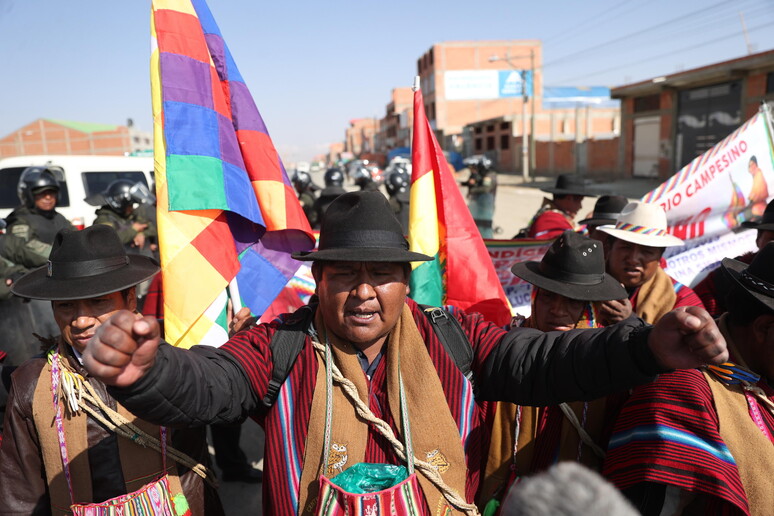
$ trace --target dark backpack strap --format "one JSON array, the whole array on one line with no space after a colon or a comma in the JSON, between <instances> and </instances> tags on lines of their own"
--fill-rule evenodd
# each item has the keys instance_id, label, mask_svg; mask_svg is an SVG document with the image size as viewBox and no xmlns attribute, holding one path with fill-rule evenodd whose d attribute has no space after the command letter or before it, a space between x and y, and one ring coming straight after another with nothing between
<instances>
[{"instance_id":1,"label":"dark backpack strap","mask_svg":"<svg viewBox=\"0 0 774 516\"><path fill-rule=\"evenodd\" d=\"M296 311L289 319L282 323L273 336L270 345L273 366L272 375L267 392L262 401L263 406L268 409L276 402L279 392L303 347L308 330L313 318L314 310L307 306ZM467 336L456 318L443 308L421 305L420 307L428 319L447 353L452 359L459 370L471 384L475 393L475 384L472 366L474 355L472 347Z\"/></svg>"},{"instance_id":2,"label":"dark backpack strap","mask_svg":"<svg viewBox=\"0 0 774 516\"><path fill-rule=\"evenodd\" d=\"M285 321L279 327L273 335L270 345L273 369L267 392L262 401L263 406L268 409L274 404L283 385L304 345L308 330L313 319L314 309L308 306L304 306L295 312Z\"/></svg>"},{"instance_id":3,"label":"dark backpack strap","mask_svg":"<svg viewBox=\"0 0 774 516\"><path fill-rule=\"evenodd\" d=\"M474 357L473 349L467 336L456 318L443 308L424 305L419 306L430 322L435 332L445 349L465 378L469 380L475 394L475 385L472 364Z\"/></svg>"}]
</instances>

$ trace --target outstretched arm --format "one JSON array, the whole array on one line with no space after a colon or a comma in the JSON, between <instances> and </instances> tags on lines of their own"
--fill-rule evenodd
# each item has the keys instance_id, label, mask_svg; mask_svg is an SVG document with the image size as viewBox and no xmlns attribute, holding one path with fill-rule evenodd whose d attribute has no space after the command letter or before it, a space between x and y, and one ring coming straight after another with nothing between
<instances>
[{"instance_id":1,"label":"outstretched arm","mask_svg":"<svg viewBox=\"0 0 774 516\"><path fill-rule=\"evenodd\" d=\"M94 377L111 386L110 393L135 414L151 422L171 426L195 426L213 423L234 422L244 419L259 403L250 387L243 369L232 355L225 351L203 346L196 346L189 351L160 343L159 328L155 319L121 310L99 328L83 354L85 366Z\"/></svg>"},{"instance_id":2,"label":"outstretched arm","mask_svg":"<svg viewBox=\"0 0 774 516\"><path fill-rule=\"evenodd\" d=\"M714 322L705 310L694 307L686 307L671 312L664 316L655 327L650 327L638 319L632 318L613 326L601 329L543 333L537 330L516 328L507 333L486 358L477 377L479 399L508 401L525 405L541 406L576 400L589 400L651 381L659 373L679 368L694 368L707 363L721 363L727 359L726 345Z\"/></svg>"}]
</instances>

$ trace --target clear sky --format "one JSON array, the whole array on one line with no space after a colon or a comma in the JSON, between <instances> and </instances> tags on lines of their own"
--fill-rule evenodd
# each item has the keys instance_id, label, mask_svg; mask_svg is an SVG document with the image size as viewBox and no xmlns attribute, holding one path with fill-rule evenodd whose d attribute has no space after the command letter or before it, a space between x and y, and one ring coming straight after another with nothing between
<instances>
[{"instance_id":1,"label":"clear sky","mask_svg":"<svg viewBox=\"0 0 774 516\"><path fill-rule=\"evenodd\" d=\"M774 49L774 0L590 0L518 1L336 0L321 1L209 0L209 6L280 152L286 161L305 159L326 151L329 142L342 140L349 119L384 115L391 88L411 85L418 57L439 41L490 39L541 39L544 44L544 79L547 86L621 85L742 56L748 52L740 18L742 12L753 52ZM140 130L152 131L149 78L150 0L0 0L0 135L5 135L36 119L47 118L122 125L131 117Z\"/></svg>"}]
</instances>

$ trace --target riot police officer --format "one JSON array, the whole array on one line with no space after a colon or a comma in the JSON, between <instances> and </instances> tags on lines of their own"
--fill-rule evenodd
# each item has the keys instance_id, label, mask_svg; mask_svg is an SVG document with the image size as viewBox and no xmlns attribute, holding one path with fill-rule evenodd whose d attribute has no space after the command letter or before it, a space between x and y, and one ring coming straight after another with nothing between
<instances>
[{"instance_id":1,"label":"riot police officer","mask_svg":"<svg viewBox=\"0 0 774 516\"><path fill-rule=\"evenodd\" d=\"M17 187L17 194L22 205L18 207L7 217L8 233L17 236L36 248L37 252L47 254L56 234L63 229L73 229L72 224L60 213L55 209L59 201L60 187L54 172L46 167L29 167L22 172Z\"/></svg>"},{"instance_id":2,"label":"riot police officer","mask_svg":"<svg viewBox=\"0 0 774 516\"><path fill-rule=\"evenodd\" d=\"M143 183L135 183L126 179L119 179L110 183L103 193L85 199L88 204L101 206L96 212L96 218L93 224L105 224L115 229L125 247L136 252L145 248L147 239L157 236L156 229L151 220L139 217L135 212L135 203L147 202L151 205L155 200Z\"/></svg>"},{"instance_id":3,"label":"riot police officer","mask_svg":"<svg viewBox=\"0 0 774 516\"><path fill-rule=\"evenodd\" d=\"M374 180L372 175L368 168L364 167L359 167L352 176L353 181L355 185L359 187L361 191L378 191L379 189L378 184Z\"/></svg>"},{"instance_id":4,"label":"riot police officer","mask_svg":"<svg viewBox=\"0 0 774 516\"><path fill-rule=\"evenodd\" d=\"M402 166L397 166L391 171L390 171L386 178L385 186L389 195L389 202L402 226L404 234L408 234L410 193L410 177L407 169Z\"/></svg>"},{"instance_id":5,"label":"riot police officer","mask_svg":"<svg viewBox=\"0 0 774 516\"><path fill-rule=\"evenodd\" d=\"M317 214L314 208L315 199L315 188L313 184L312 179L309 173L298 169L291 180L297 193L299 201L311 227L315 228L318 222Z\"/></svg>"},{"instance_id":6,"label":"riot police officer","mask_svg":"<svg viewBox=\"0 0 774 516\"><path fill-rule=\"evenodd\" d=\"M321 191L320 195L314 203L314 210L316 214L316 227L319 227L323 216L329 205L340 195L347 193L343 187L344 175L340 169L334 167L327 170L324 176L325 188Z\"/></svg>"},{"instance_id":7,"label":"riot police officer","mask_svg":"<svg viewBox=\"0 0 774 516\"><path fill-rule=\"evenodd\" d=\"M497 183L497 176L491 165L491 159L481 156L469 165L470 177L463 185L468 186L468 205L472 216L483 238L493 238L493 221Z\"/></svg>"}]
</instances>

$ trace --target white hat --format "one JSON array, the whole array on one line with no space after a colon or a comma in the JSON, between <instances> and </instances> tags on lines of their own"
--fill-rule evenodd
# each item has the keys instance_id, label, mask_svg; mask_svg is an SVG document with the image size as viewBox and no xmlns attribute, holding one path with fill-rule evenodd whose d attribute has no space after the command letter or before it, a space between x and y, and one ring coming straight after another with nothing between
<instances>
[{"instance_id":1,"label":"white hat","mask_svg":"<svg viewBox=\"0 0 774 516\"><path fill-rule=\"evenodd\" d=\"M672 235L668 234L666 213L659 205L635 201L627 204L618 216L615 225L603 225L596 229L622 240L645 246L656 247L671 247L684 245L684 241Z\"/></svg>"}]
</instances>

